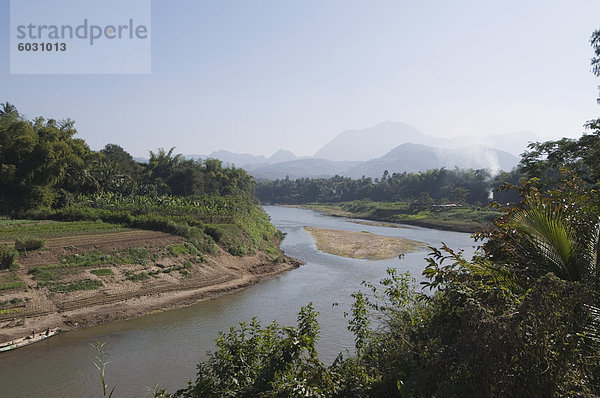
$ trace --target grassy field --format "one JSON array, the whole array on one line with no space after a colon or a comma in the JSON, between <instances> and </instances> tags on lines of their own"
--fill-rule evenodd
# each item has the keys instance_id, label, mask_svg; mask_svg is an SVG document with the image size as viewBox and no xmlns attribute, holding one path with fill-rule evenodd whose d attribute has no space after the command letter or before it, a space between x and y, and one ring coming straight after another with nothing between
<instances>
[{"instance_id":1,"label":"grassy field","mask_svg":"<svg viewBox=\"0 0 600 398\"><path fill-rule=\"evenodd\" d=\"M12 271L5 270L5 271L0 272L0 291L5 291L19 289L24 289L26 286L25 281L24 283L16 272Z\"/></svg>"},{"instance_id":2,"label":"grassy field","mask_svg":"<svg viewBox=\"0 0 600 398\"><path fill-rule=\"evenodd\" d=\"M447 207L434 207L424 210L416 211L410 208L410 205L404 202L384 202L357 201L332 204L309 204L300 206L334 216L356 218L421 226L431 228L465 232L473 232L491 225L491 221L499 215L497 211L487 208L469 206Z\"/></svg>"},{"instance_id":3,"label":"grassy field","mask_svg":"<svg viewBox=\"0 0 600 398\"><path fill-rule=\"evenodd\" d=\"M0 241L11 241L20 237L47 238L82 235L101 233L107 233L131 230L131 229L119 224L112 224L99 221L69 221L65 222L44 220L0 220Z\"/></svg>"},{"instance_id":4,"label":"grassy field","mask_svg":"<svg viewBox=\"0 0 600 398\"><path fill-rule=\"evenodd\" d=\"M126 227L164 232L184 237L203 253L215 254L217 245L233 255L241 257L259 252L267 253L273 260L282 255L278 244L282 237L270 222L268 217L250 197L240 196L204 196L192 198L165 196L161 197L123 196L108 194L99 194L90 196L76 204L59 209L39 209L28 212L31 219L87 222L86 226L98 230L103 228L102 224L112 225L121 228ZM37 228L52 228L42 223L34 226L24 226L25 232L29 227L34 234ZM100 223L95 227L94 222Z\"/></svg>"}]
</instances>

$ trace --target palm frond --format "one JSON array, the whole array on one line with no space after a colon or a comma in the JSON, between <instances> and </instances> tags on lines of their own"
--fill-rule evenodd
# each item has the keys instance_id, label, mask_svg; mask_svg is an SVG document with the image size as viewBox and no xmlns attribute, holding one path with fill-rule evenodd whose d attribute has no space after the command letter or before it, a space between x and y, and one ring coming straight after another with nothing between
<instances>
[{"instance_id":1,"label":"palm frond","mask_svg":"<svg viewBox=\"0 0 600 398\"><path fill-rule=\"evenodd\" d=\"M559 212L554 212L539 205L533 205L514 216L512 224L514 228L523 233L531 242L549 267L548 271L552 271L558 276L564 279L573 280L581 280L583 272L577 258L576 244L573 231L564 218Z\"/></svg>"}]
</instances>

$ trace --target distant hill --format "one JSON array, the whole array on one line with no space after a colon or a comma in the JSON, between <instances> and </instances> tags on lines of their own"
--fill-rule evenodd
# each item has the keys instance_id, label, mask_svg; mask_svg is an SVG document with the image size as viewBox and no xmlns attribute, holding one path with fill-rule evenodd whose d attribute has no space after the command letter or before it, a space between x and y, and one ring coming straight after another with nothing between
<instances>
[{"instance_id":1,"label":"distant hill","mask_svg":"<svg viewBox=\"0 0 600 398\"><path fill-rule=\"evenodd\" d=\"M454 167L479 169L487 168L495 172L499 170L509 170L518 164L519 159L509 153L481 146L477 146L458 148L438 148L417 144L401 144L382 157L361 163L345 171L342 175L358 178L362 176L380 177L386 169L391 173L398 172L415 172L444 167L449 169Z\"/></svg>"},{"instance_id":2,"label":"distant hill","mask_svg":"<svg viewBox=\"0 0 600 398\"><path fill-rule=\"evenodd\" d=\"M359 164L361 162L339 162L321 159L308 158L262 166L257 168L252 168L248 170L251 175L257 178L268 179L282 179L288 176L292 179L301 178L314 178L331 177L335 175L344 175L348 169Z\"/></svg>"},{"instance_id":3,"label":"distant hill","mask_svg":"<svg viewBox=\"0 0 600 398\"><path fill-rule=\"evenodd\" d=\"M236 153L225 150L218 150L220 151L213 152L208 155L189 154L183 155L187 159L208 159L206 158L218 159L225 163L227 166L234 165L237 167L243 167L247 165L266 164L267 160L265 156L261 155L255 155L244 153Z\"/></svg>"},{"instance_id":4,"label":"distant hill","mask_svg":"<svg viewBox=\"0 0 600 398\"><path fill-rule=\"evenodd\" d=\"M414 172L437 168L486 168L494 171L511 169L519 163L518 155L525 151L528 143L539 139L535 134L528 132L520 132L490 136L461 136L450 139L428 135L405 123L387 121L365 129L349 130L341 133L315 153L314 157L300 158L290 151L281 149L269 157L244 153L235 153L225 150L217 151L205 156L187 154L186 158L216 158L222 160L225 164L243 168L256 178L269 179L286 178L314 178L338 175L360 178L361 176L380 177L385 169L391 173L398 172Z\"/></svg>"},{"instance_id":5,"label":"distant hill","mask_svg":"<svg viewBox=\"0 0 600 398\"><path fill-rule=\"evenodd\" d=\"M315 153L314 157L338 161L365 161L383 156L392 148L405 143L421 144L430 146L443 147L447 146L449 140L427 135L410 125L403 123L386 121L370 128L355 130L349 130L341 133Z\"/></svg>"},{"instance_id":6,"label":"distant hill","mask_svg":"<svg viewBox=\"0 0 600 398\"><path fill-rule=\"evenodd\" d=\"M286 150L280 149L267 159L268 163L278 163L291 161L299 159L298 158L295 154L288 150Z\"/></svg>"},{"instance_id":7,"label":"distant hill","mask_svg":"<svg viewBox=\"0 0 600 398\"><path fill-rule=\"evenodd\" d=\"M524 131L490 136L464 135L452 138L443 138L426 134L410 125L403 123L387 121L372 127L363 129L349 130L341 133L315 153L314 157L332 160L366 161L380 157L387 153L390 149L406 143L417 144L440 148L458 148L467 145L480 145L500 150L518 156L525 151L529 143L539 141L539 137L531 132Z\"/></svg>"},{"instance_id":8,"label":"distant hill","mask_svg":"<svg viewBox=\"0 0 600 398\"><path fill-rule=\"evenodd\" d=\"M475 146L459 148L438 148L417 144L402 144L381 157L364 162L336 161L310 158L253 167L248 168L248 172L256 178L265 179L280 179L288 176L292 179L301 178L318 178L339 175L357 178L364 176L379 178L386 169L391 173L398 172L415 172L444 167L452 169L455 167L481 169L486 168L494 172L501 170L509 170L518 164L519 158L506 152L482 146Z\"/></svg>"},{"instance_id":9,"label":"distant hill","mask_svg":"<svg viewBox=\"0 0 600 398\"><path fill-rule=\"evenodd\" d=\"M184 155L185 158L192 159L204 159L209 158L218 159L228 165L234 165L238 167L249 169L258 166L262 166L270 164L295 160L299 158L290 151L280 149L274 153L271 157L267 158L262 155L255 155L244 153L236 153L225 150L221 150L213 152L208 155L202 155L192 154Z\"/></svg>"},{"instance_id":10,"label":"distant hill","mask_svg":"<svg viewBox=\"0 0 600 398\"><path fill-rule=\"evenodd\" d=\"M209 158L218 159L228 164L233 165L237 167L242 167L246 165L265 163L267 160L265 156L261 155L255 155L244 153L235 153L225 150L222 150L210 153L207 157Z\"/></svg>"}]
</instances>

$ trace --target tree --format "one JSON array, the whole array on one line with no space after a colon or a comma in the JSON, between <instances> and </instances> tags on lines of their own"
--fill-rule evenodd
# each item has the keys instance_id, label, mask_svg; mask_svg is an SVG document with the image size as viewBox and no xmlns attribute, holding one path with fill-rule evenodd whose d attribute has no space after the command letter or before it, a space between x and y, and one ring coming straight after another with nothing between
<instances>
[{"instance_id":1,"label":"tree","mask_svg":"<svg viewBox=\"0 0 600 398\"><path fill-rule=\"evenodd\" d=\"M511 224L526 237L535 249L538 255L536 262L539 266L546 267L544 273L551 272L563 279L571 281L582 281L597 286L600 273L599 263L600 245L599 239L600 223L592 224L582 240L581 236L577 239L575 231L571 226L567 217L565 217L559 209L537 203L530 203L527 208L515 214ZM598 214L590 215L591 216L598 221Z\"/></svg>"},{"instance_id":2,"label":"tree","mask_svg":"<svg viewBox=\"0 0 600 398\"><path fill-rule=\"evenodd\" d=\"M189 398L227 396L297 396L310 397L331 396L335 386L325 365L320 362L317 356L315 345L318 339L319 326L316 320L317 314L310 303L299 312L297 327L281 327L276 322L264 327L254 318L249 324L241 323L238 328L231 328L228 334L221 334L217 341L217 350L209 355L207 360L199 364L196 381L187 388L177 392L174 397Z\"/></svg>"},{"instance_id":3,"label":"tree","mask_svg":"<svg viewBox=\"0 0 600 398\"><path fill-rule=\"evenodd\" d=\"M10 117L17 118L19 115L17 108L13 105L8 102L1 104L0 109L0 117Z\"/></svg>"},{"instance_id":4,"label":"tree","mask_svg":"<svg viewBox=\"0 0 600 398\"><path fill-rule=\"evenodd\" d=\"M0 125L0 207L5 213L33 207L53 205L60 189L66 189L73 193L85 189L85 181L79 177L85 174L89 163L93 155L86 143L82 140L71 138L76 132L71 123L60 124L50 120L46 122L41 117L32 122L4 116ZM4 106L4 111L11 107Z\"/></svg>"},{"instance_id":5,"label":"tree","mask_svg":"<svg viewBox=\"0 0 600 398\"><path fill-rule=\"evenodd\" d=\"M594 52L594 56L591 62L592 67L592 71L595 76L600 76L600 30L596 30L592 35L590 42L592 46ZM598 102L600 103L600 98L598 98Z\"/></svg>"}]
</instances>

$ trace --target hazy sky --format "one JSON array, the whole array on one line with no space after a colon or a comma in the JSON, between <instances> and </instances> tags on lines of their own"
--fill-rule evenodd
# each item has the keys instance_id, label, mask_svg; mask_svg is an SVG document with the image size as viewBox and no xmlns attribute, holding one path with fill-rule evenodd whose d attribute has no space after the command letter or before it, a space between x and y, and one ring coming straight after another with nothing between
<instances>
[{"instance_id":1,"label":"hazy sky","mask_svg":"<svg viewBox=\"0 0 600 398\"><path fill-rule=\"evenodd\" d=\"M369 127L385 120L406 122L431 135L492 134L529 130L544 138L581 135L583 122L600 114L596 100L600 81L591 76L589 62L593 52L588 43L593 30L600 28L600 0L440 1L326 0L152 1L152 73L148 75L9 75L9 0L0 0L0 101L11 101L28 117L43 116L74 119L80 135L96 150L110 142L120 144L134 155L143 156L152 148L177 146L177 152L203 154L219 149L269 155L279 148L289 149L299 155L311 155L337 134L348 129Z\"/></svg>"}]
</instances>

